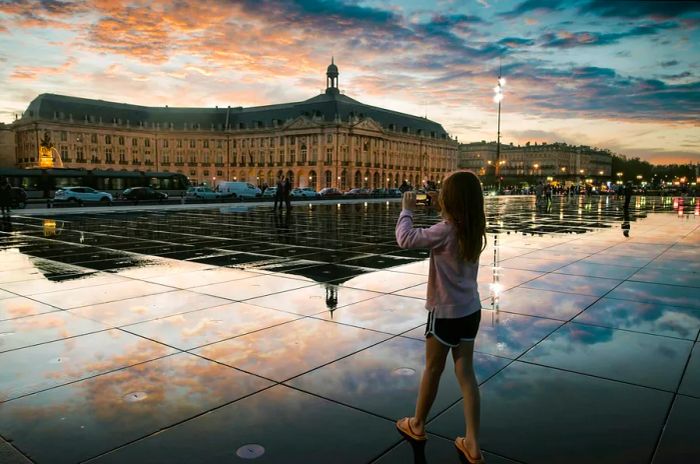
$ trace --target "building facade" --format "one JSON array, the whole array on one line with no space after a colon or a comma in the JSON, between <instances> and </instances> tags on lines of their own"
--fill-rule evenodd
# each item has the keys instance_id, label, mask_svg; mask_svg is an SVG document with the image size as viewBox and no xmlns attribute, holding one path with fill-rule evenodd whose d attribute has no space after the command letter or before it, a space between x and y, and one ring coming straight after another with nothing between
<instances>
[{"instance_id":1,"label":"building facade","mask_svg":"<svg viewBox=\"0 0 700 464\"><path fill-rule=\"evenodd\" d=\"M457 168L458 143L448 135L440 124L427 119L363 104L340 93L338 86L338 68L333 62L327 69L327 89L324 93L302 102L255 107L190 108L148 107L48 94L38 96L13 125L15 136L15 167L38 167L41 141L48 134L52 147L54 166L71 168L154 171L184 173L194 183L216 184L218 180L235 180L272 185L277 175L284 174L291 178L294 186L320 188L333 187L343 190L355 187L393 188L405 180L416 186L428 180L438 183L451 171Z\"/></svg>"},{"instance_id":2,"label":"building facade","mask_svg":"<svg viewBox=\"0 0 700 464\"><path fill-rule=\"evenodd\" d=\"M459 167L469 169L481 175L496 174L503 177L517 177L571 179L579 178L600 180L611 178L612 155L609 151L596 149L586 146L572 146L565 143L559 143L527 144L523 146L510 144L501 144L499 151L496 142L481 142L461 144L459 148Z\"/></svg>"},{"instance_id":3,"label":"building facade","mask_svg":"<svg viewBox=\"0 0 700 464\"><path fill-rule=\"evenodd\" d=\"M14 167L15 163L15 145L14 134L10 125L2 123L0 123L0 167Z\"/></svg>"}]
</instances>

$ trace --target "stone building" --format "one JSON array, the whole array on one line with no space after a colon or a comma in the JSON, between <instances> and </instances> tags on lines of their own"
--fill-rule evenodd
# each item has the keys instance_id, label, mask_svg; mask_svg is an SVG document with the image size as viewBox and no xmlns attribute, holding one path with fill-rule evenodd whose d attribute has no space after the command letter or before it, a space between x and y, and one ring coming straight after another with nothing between
<instances>
[{"instance_id":1,"label":"stone building","mask_svg":"<svg viewBox=\"0 0 700 464\"><path fill-rule=\"evenodd\" d=\"M15 167L15 146L14 135L11 126L0 122L0 168Z\"/></svg>"},{"instance_id":2,"label":"stone building","mask_svg":"<svg viewBox=\"0 0 700 464\"><path fill-rule=\"evenodd\" d=\"M481 142L461 144L459 148L459 167L469 169L481 175L495 174L497 164L499 176L508 177L527 177L544 178L549 177L561 179L586 178L602 180L611 177L612 155L609 151L596 149L586 146L574 146L563 143L524 144L524 146L509 144L501 144L498 160L496 142Z\"/></svg>"},{"instance_id":3,"label":"stone building","mask_svg":"<svg viewBox=\"0 0 700 464\"><path fill-rule=\"evenodd\" d=\"M54 163L72 168L157 171L184 173L195 183L215 184L219 180L243 180L258 184L272 184L277 175L286 174L292 178L294 186L335 187L343 190L354 187L383 188L397 186L405 179L415 186L429 180L437 182L457 166L458 143L449 136L440 124L427 119L364 104L340 93L338 86L338 67L332 62L327 71L327 89L324 93L304 101L247 108L239 107L194 108L148 107L50 94L43 94L34 99L20 119L13 123L16 140L16 167L37 167L39 143L47 132L53 147Z\"/></svg>"}]
</instances>

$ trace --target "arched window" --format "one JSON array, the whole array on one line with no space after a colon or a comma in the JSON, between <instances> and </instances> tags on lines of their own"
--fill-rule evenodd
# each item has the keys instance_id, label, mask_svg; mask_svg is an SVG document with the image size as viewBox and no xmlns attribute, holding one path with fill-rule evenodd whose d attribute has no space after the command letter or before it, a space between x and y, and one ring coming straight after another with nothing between
<instances>
[{"instance_id":1,"label":"arched window","mask_svg":"<svg viewBox=\"0 0 700 464\"><path fill-rule=\"evenodd\" d=\"M340 190L344 190L343 191L347 189L347 172L344 168L341 173L340 186L339 185Z\"/></svg>"},{"instance_id":2,"label":"arched window","mask_svg":"<svg viewBox=\"0 0 700 464\"><path fill-rule=\"evenodd\" d=\"M332 172L328 170L326 171L325 172L325 187L329 188L332 187Z\"/></svg>"},{"instance_id":3,"label":"arched window","mask_svg":"<svg viewBox=\"0 0 700 464\"><path fill-rule=\"evenodd\" d=\"M111 145L112 141L111 139L111 135L105 135L105 144L107 145Z\"/></svg>"},{"instance_id":4,"label":"arched window","mask_svg":"<svg viewBox=\"0 0 700 464\"><path fill-rule=\"evenodd\" d=\"M373 188L380 188L382 187L382 183L380 178L380 174L377 172L375 172L373 178Z\"/></svg>"},{"instance_id":5,"label":"arched window","mask_svg":"<svg viewBox=\"0 0 700 464\"><path fill-rule=\"evenodd\" d=\"M119 145L124 145L125 141L124 137L123 136L119 136L118 141Z\"/></svg>"},{"instance_id":6,"label":"arched window","mask_svg":"<svg viewBox=\"0 0 700 464\"><path fill-rule=\"evenodd\" d=\"M309 182L308 186L312 188L315 190L317 189L317 185L318 181L316 173L314 170L310 171L308 176Z\"/></svg>"},{"instance_id":7,"label":"arched window","mask_svg":"<svg viewBox=\"0 0 700 464\"><path fill-rule=\"evenodd\" d=\"M354 182L353 186L354 188L358 188L362 187L362 174L360 171L356 171L354 178Z\"/></svg>"}]
</instances>

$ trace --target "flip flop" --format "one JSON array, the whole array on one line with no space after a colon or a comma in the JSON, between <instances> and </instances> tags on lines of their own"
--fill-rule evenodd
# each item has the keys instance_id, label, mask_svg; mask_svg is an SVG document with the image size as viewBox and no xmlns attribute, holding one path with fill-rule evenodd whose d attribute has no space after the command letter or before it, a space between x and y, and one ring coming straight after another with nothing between
<instances>
[{"instance_id":1,"label":"flip flop","mask_svg":"<svg viewBox=\"0 0 700 464\"><path fill-rule=\"evenodd\" d=\"M411 427L409 416L401 419L396 422L396 426L400 433L410 440L419 441L423 441L427 440L426 433L420 434L415 433Z\"/></svg>"},{"instance_id":2,"label":"flip flop","mask_svg":"<svg viewBox=\"0 0 700 464\"><path fill-rule=\"evenodd\" d=\"M457 437L454 442L460 456L464 458L468 464L486 464L485 460L481 452L478 457L475 458L469 455L469 452L464 444L465 438L463 437Z\"/></svg>"}]
</instances>

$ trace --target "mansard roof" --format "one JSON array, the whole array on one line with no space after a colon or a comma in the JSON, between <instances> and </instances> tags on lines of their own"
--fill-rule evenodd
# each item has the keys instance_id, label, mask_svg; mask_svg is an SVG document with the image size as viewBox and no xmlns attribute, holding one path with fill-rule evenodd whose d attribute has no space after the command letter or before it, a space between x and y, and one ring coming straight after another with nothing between
<instances>
[{"instance_id":1,"label":"mansard roof","mask_svg":"<svg viewBox=\"0 0 700 464\"><path fill-rule=\"evenodd\" d=\"M177 130L195 129L210 130L268 128L283 125L302 116L316 121L330 123L339 121L350 122L370 118L380 124L384 130L443 139L448 138L448 134L440 124L431 120L365 104L339 93L324 93L304 101L246 108L240 107L195 108L173 107L151 107L53 94L40 94L30 104L18 123L37 120L52 120L96 123L126 125L128 120L129 127L153 127L157 125L161 128L172 127Z\"/></svg>"}]
</instances>

